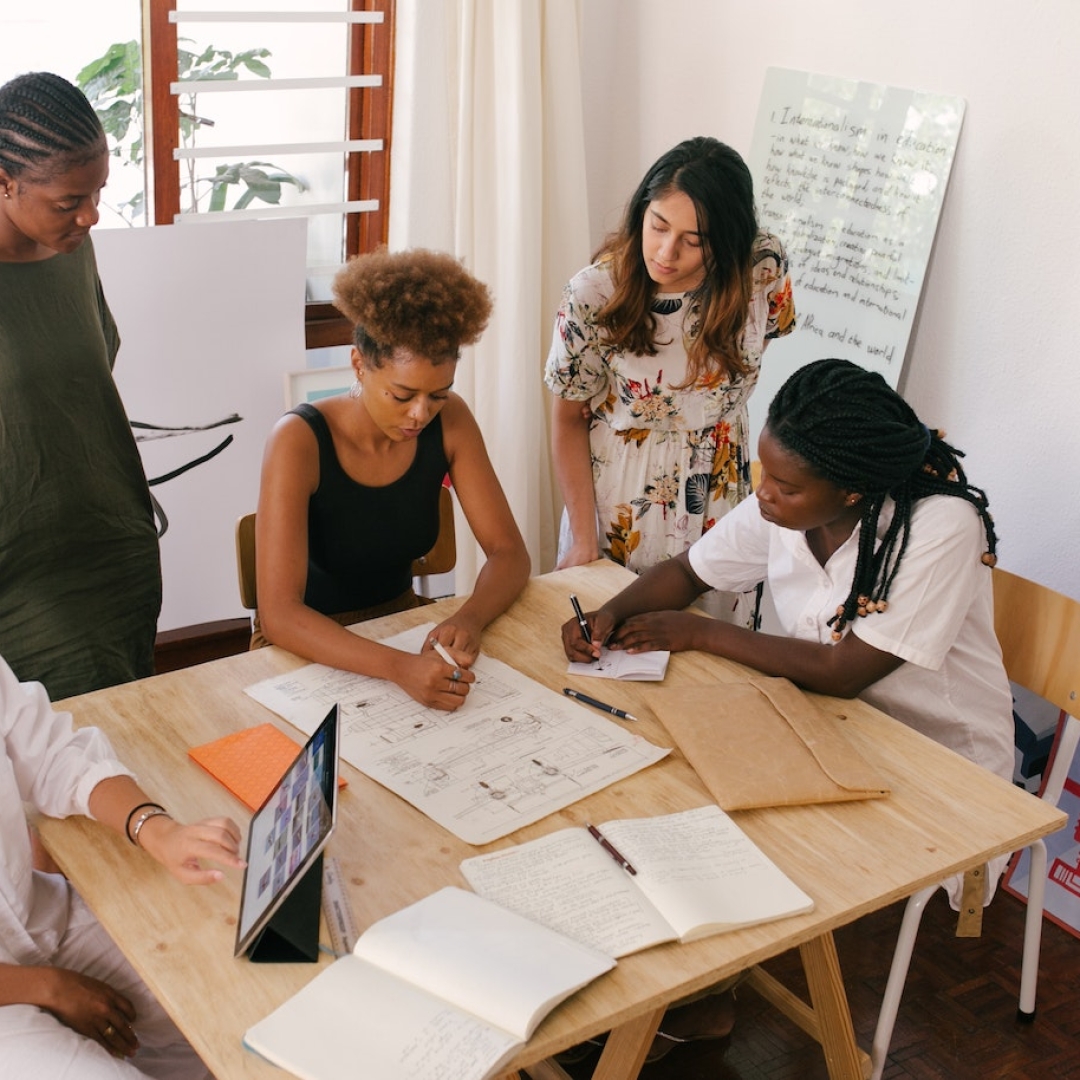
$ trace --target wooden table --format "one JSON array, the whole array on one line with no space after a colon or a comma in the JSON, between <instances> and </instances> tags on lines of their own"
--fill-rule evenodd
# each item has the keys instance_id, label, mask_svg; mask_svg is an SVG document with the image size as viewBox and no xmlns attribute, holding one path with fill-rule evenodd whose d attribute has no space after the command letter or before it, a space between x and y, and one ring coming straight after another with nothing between
<instances>
[{"instance_id":1,"label":"wooden table","mask_svg":"<svg viewBox=\"0 0 1080 1080\"><path fill-rule=\"evenodd\" d=\"M595 1075L611 1080L636 1076L666 1004L796 946L801 950L812 1000L805 1005L758 977L757 983L820 1040L833 1080L856 1080L867 1073L867 1057L857 1050L831 931L964 868L1020 847L1061 827L1064 815L860 702L821 698L868 759L878 762L893 792L888 798L848 803L739 812L735 820L816 901L814 912L688 944L661 946L621 959L616 968L551 1012L511 1065L524 1068L588 1037L615 1028ZM241 876L213 888L184 888L122 839L83 819L42 822L42 833L51 852L219 1080L267 1080L284 1074L241 1047L241 1034L316 974L313 965L257 965L232 957ZM100 725L150 794L184 820L227 813L246 825L249 811L187 757L188 747L270 719L299 739L299 734L242 693L243 687L305 663L289 653L269 648L65 701L79 723ZM458 864L479 851L432 823L423 814L343 763L348 785L340 798L340 824L329 850L340 862L360 929L448 884L465 885ZM534 578L514 607L488 630L483 649L555 689L570 684L557 628L571 613L568 595L576 592L586 610L596 607L630 579L625 569L604 562ZM659 763L493 845L489 849L590 821L673 812L712 801L678 751ZM716 658L688 652L673 656L663 686L715 684L742 679L744 669ZM661 746L672 743L649 707L655 684L609 683L601 696L641 718L634 730ZM376 638L440 617L461 602L455 599L362 625L363 633ZM576 685L595 693L595 682L582 679Z\"/></svg>"}]
</instances>

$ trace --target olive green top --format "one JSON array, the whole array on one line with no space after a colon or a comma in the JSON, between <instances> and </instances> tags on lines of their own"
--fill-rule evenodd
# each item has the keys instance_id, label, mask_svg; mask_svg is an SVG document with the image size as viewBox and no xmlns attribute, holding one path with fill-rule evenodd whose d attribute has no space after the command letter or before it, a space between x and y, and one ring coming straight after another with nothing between
<instances>
[{"instance_id":1,"label":"olive green top","mask_svg":"<svg viewBox=\"0 0 1080 1080\"><path fill-rule=\"evenodd\" d=\"M111 371L120 341L98 275L90 239L73 252L29 263L0 263L0 652L21 680L42 681L53 700L153 674L153 644L161 600L160 558L150 498L143 466Z\"/></svg>"}]
</instances>

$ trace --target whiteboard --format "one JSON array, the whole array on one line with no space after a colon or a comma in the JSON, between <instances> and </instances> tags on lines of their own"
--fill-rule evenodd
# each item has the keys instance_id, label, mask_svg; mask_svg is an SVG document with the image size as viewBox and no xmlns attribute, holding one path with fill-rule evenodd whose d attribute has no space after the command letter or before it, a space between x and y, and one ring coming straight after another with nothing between
<instances>
[{"instance_id":1,"label":"whiteboard","mask_svg":"<svg viewBox=\"0 0 1080 1080\"><path fill-rule=\"evenodd\" d=\"M246 615L238 594L234 539L235 520L256 507L263 446L273 424L284 411L283 382L286 373L304 367L306 223L302 218L258 221L225 221L201 228L160 227L95 231L94 244L106 296L122 339L114 374L130 420L172 427L199 427L238 413L241 421L209 429L140 441L139 447L148 477L156 477L210 451L231 434L234 441L216 457L152 489L170 522L161 544L164 592L159 631Z\"/></svg>"},{"instance_id":2,"label":"whiteboard","mask_svg":"<svg viewBox=\"0 0 1080 1080\"><path fill-rule=\"evenodd\" d=\"M752 431L759 433L770 401L785 379L804 363L825 357L841 357L881 373L895 388L906 356L966 106L962 98L780 68L768 68L748 160L753 177L760 224L782 238L789 255L798 326L792 334L769 345L751 407Z\"/></svg>"}]
</instances>

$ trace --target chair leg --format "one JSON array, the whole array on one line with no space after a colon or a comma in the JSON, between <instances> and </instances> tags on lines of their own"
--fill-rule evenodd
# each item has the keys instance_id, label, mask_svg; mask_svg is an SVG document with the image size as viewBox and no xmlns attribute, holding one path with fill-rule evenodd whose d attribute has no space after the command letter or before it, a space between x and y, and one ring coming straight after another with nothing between
<instances>
[{"instance_id":1,"label":"chair leg","mask_svg":"<svg viewBox=\"0 0 1080 1080\"><path fill-rule=\"evenodd\" d=\"M1045 895L1047 852L1044 841L1039 839L1030 846L1028 893L1023 952L1020 995L1017 1017L1024 1022L1033 1022L1036 1004L1035 1000ZM1044 779L1041 798L1055 806L1059 804L1061 794L1080 741L1080 720L1067 713L1059 733L1052 763Z\"/></svg>"},{"instance_id":2,"label":"chair leg","mask_svg":"<svg viewBox=\"0 0 1080 1080\"><path fill-rule=\"evenodd\" d=\"M1036 991L1040 953L1046 879L1047 850L1043 839L1038 839L1029 848L1029 870L1027 908L1026 912L1019 1003L1017 1015L1018 1020L1030 1023L1035 1019Z\"/></svg>"},{"instance_id":3,"label":"chair leg","mask_svg":"<svg viewBox=\"0 0 1080 1080\"><path fill-rule=\"evenodd\" d=\"M888 979L871 1048L871 1080L881 1080L916 937L924 910L929 899L939 886L934 885L915 893L908 899L896 945Z\"/></svg>"}]
</instances>

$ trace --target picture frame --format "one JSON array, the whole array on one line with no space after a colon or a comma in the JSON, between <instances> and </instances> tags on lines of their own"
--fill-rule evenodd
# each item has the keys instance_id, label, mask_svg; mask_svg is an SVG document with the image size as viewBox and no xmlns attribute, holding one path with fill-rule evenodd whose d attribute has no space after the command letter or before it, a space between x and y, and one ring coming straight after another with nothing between
<instances>
[{"instance_id":1,"label":"picture frame","mask_svg":"<svg viewBox=\"0 0 1080 1080\"><path fill-rule=\"evenodd\" d=\"M291 409L302 403L313 403L324 398L334 396L348 391L355 381L355 374L352 366L339 366L341 367L315 368L289 372L284 376L284 392L286 409Z\"/></svg>"}]
</instances>

